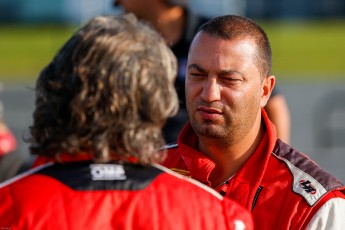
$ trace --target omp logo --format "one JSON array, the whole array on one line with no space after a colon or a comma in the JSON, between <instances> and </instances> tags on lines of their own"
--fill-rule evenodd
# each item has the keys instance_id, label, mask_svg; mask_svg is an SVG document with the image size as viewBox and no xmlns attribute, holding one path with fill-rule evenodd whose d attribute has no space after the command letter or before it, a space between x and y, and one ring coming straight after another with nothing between
<instances>
[{"instance_id":1,"label":"omp logo","mask_svg":"<svg viewBox=\"0 0 345 230\"><path fill-rule=\"evenodd\" d=\"M127 179L127 176L125 175L125 171L123 167L123 165L107 164L91 164L90 167L90 171L92 178L92 180L123 180Z\"/></svg>"},{"instance_id":2,"label":"omp logo","mask_svg":"<svg viewBox=\"0 0 345 230\"><path fill-rule=\"evenodd\" d=\"M300 187L306 191L307 193L314 194L316 193L316 189L311 183L309 180L301 180L299 183Z\"/></svg>"}]
</instances>

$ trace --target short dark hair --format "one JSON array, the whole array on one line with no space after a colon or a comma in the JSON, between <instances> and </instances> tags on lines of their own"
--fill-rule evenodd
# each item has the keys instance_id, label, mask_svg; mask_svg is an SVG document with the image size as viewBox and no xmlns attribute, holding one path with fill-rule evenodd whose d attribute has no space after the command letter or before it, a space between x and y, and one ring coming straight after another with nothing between
<instances>
[{"instance_id":1,"label":"short dark hair","mask_svg":"<svg viewBox=\"0 0 345 230\"><path fill-rule=\"evenodd\" d=\"M220 38L226 40L238 39L245 38L252 38L255 42L257 46L257 54L255 58L257 64L259 69L262 76L265 77L269 76L270 74L272 63L272 53L271 48L268 37L263 28L253 21L247 18L241 16L233 15L227 15L223 16L216 17L212 19L200 26L197 32L201 31Z\"/></svg>"},{"instance_id":2,"label":"short dark hair","mask_svg":"<svg viewBox=\"0 0 345 230\"><path fill-rule=\"evenodd\" d=\"M175 114L178 108L178 100L174 85L177 69L176 59L171 50L167 47L163 38L148 25L139 21L132 15L118 16L96 17L75 33L60 50L49 65L41 73L36 84L36 106L33 118L33 124L30 128L31 134L31 144L30 149L32 153L47 156L63 152L74 154L85 151L92 153L95 160L100 161L111 160L115 154L116 159L125 160L134 156L141 163L147 163L159 161L163 155L158 151L164 143L161 130L167 118Z\"/></svg>"}]
</instances>

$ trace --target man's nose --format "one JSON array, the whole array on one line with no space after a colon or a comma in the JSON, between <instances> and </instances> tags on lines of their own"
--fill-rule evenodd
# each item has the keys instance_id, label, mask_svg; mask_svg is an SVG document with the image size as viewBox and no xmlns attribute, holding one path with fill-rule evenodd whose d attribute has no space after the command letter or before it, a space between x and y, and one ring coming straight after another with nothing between
<instances>
[{"instance_id":1,"label":"man's nose","mask_svg":"<svg viewBox=\"0 0 345 230\"><path fill-rule=\"evenodd\" d=\"M208 102L211 102L220 100L221 96L221 91L220 87L222 87L217 83L217 79L215 78L210 78L205 82L201 95L202 99Z\"/></svg>"}]
</instances>

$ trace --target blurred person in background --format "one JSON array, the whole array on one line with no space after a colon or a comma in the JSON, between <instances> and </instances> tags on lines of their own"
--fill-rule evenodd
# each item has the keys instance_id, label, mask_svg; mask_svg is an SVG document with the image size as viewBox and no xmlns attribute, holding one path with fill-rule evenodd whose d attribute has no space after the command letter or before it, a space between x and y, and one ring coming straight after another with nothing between
<instances>
[{"instance_id":1,"label":"blurred person in background","mask_svg":"<svg viewBox=\"0 0 345 230\"><path fill-rule=\"evenodd\" d=\"M168 143L176 142L179 133L182 129L184 125L188 120L188 115L185 102L185 82L186 66L189 47L196 30L204 23L210 19L196 14L191 11L188 6L188 0L113 0L114 6L116 7L120 6L124 12L129 12L133 13L140 19L150 22L162 35L175 54L178 60L178 76L176 80L175 85L180 101L180 108L177 115L169 119L167 123L163 128L163 133L165 138ZM286 143L290 143L290 114L287 103L284 96L280 93L276 87L273 91L265 109L268 115L277 128L278 137Z\"/></svg>"},{"instance_id":2,"label":"blurred person in background","mask_svg":"<svg viewBox=\"0 0 345 230\"><path fill-rule=\"evenodd\" d=\"M165 156L158 151L165 142L160 130L168 117L174 115L178 109L178 100L174 86L177 69L176 58L160 35L149 26L136 20L134 14L115 17L96 17L75 33L65 44L50 63L41 73L36 83L36 103L31 130L31 153L38 155L33 169L8 181L0 184L0 229L7 229L232 229L237 230L252 229L252 220L248 211L231 200L222 197L213 190L189 178L184 177L153 163L161 161Z\"/></svg>"},{"instance_id":3,"label":"blurred person in background","mask_svg":"<svg viewBox=\"0 0 345 230\"><path fill-rule=\"evenodd\" d=\"M2 101L0 101L0 158L6 154L13 152L15 150L17 145L16 140L13 134L6 124L3 117L4 113L4 107ZM0 91L2 87L0 83Z\"/></svg>"},{"instance_id":4,"label":"blurred person in background","mask_svg":"<svg viewBox=\"0 0 345 230\"><path fill-rule=\"evenodd\" d=\"M17 150L20 149L16 138L13 132L10 128L4 116L5 114L5 108L3 103L0 99L0 182L1 182L16 175L22 161ZM3 88L3 86L0 82L0 92Z\"/></svg>"},{"instance_id":5,"label":"blurred person in background","mask_svg":"<svg viewBox=\"0 0 345 230\"><path fill-rule=\"evenodd\" d=\"M163 165L175 171L199 181L211 187L226 197L232 198L252 212L256 229L345 229L345 186L335 177L323 169L307 156L277 138L277 133L264 108L271 94L275 84L275 77L271 75L272 55L270 44L265 31L257 24L248 18L232 15L227 15L214 18L201 27L192 41L188 56L186 82L186 101L190 122L186 124L181 132L176 145L167 145L168 155Z\"/></svg>"}]
</instances>

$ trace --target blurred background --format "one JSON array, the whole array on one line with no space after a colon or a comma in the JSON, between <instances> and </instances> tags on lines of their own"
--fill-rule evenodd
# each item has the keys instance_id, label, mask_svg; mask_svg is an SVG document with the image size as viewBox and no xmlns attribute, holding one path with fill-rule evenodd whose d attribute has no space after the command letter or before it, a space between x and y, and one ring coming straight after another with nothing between
<instances>
[{"instance_id":1,"label":"blurred background","mask_svg":"<svg viewBox=\"0 0 345 230\"><path fill-rule=\"evenodd\" d=\"M332 173L345 183L345 0L188 0L189 6L195 13L209 17L225 14L236 14L246 16L255 20L266 30L271 41L273 52L273 73L277 79L280 91L284 94L288 103L291 115L291 145L310 156L328 171ZM99 15L119 14L121 9L112 7L112 0L0 0L0 99L4 106L3 119L15 135L18 143L17 151L6 155L0 160L0 181L13 176L31 164L33 158L28 154L28 146L23 140L28 134L28 128L31 123L34 104L34 82L40 71L52 58L59 48L70 36L73 31L92 17Z\"/></svg>"}]
</instances>

